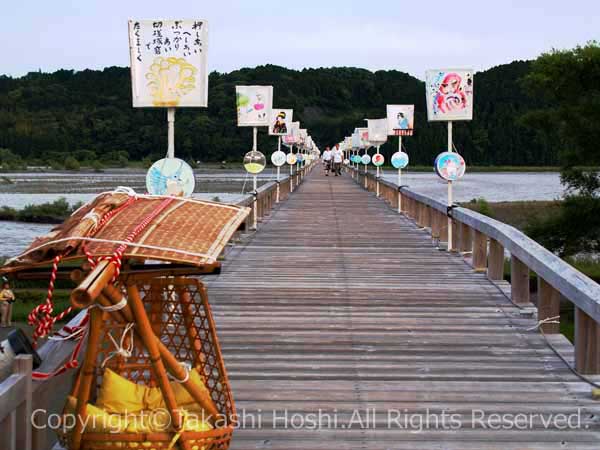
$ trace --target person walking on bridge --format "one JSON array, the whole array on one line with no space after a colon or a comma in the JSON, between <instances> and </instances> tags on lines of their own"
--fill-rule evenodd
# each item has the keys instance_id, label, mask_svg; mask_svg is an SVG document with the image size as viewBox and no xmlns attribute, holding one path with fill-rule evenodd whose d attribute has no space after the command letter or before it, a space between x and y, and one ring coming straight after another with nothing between
<instances>
[{"instance_id":1,"label":"person walking on bridge","mask_svg":"<svg viewBox=\"0 0 600 450\"><path fill-rule=\"evenodd\" d=\"M332 153L329 146L328 145L323 153L323 159L325 167L325 175L328 176L331 169L332 157Z\"/></svg>"},{"instance_id":2,"label":"person walking on bridge","mask_svg":"<svg viewBox=\"0 0 600 450\"><path fill-rule=\"evenodd\" d=\"M341 167L343 160L343 153L340 149L338 144L336 144L335 147L331 153L332 153L333 165L333 170L336 176L340 175L341 177Z\"/></svg>"}]
</instances>

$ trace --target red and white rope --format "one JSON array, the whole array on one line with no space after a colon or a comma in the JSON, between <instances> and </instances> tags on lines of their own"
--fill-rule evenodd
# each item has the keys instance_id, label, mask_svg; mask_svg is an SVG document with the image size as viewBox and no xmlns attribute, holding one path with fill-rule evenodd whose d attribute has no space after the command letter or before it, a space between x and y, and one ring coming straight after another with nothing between
<instances>
[{"instance_id":1,"label":"red and white rope","mask_svg":"<svg viewBox=\"0 0 600 450\"><path fill-rule=\"evenodd\" d=\"M37 344L37 339L48 335L56 322L61 320L73 310L72 305L56 316L52 316L54 305L52 301L59 264L64 255L57 255L53 260L52 268L47 295L45 302L35 307L28 316L28 323L34 327L33 340L34 348ZM122 262L122 257L129 244L176 198L170 197L164 199L159 205L130 232L123 242L117 247L112 256L98 259L107 260L115 265L115 273L111 281L112 284L119 278ZM64 327L63 329L67 336L62 336L58 333L58 340L65 340L71 338L76 338L80 341L76 345L69 361L60 368L51 373L34 372L31 376L35 379L45 379L63 373L67 370L78 366L78 357L84 337L88 334L87 325L89 321L89 311L77 327ZM91 233L95 234L114 216L137 200L137 196L131 196L124 204L105 214L94 227ZM84 246L83 250L92 267L96 266L97 262ZM111 310L121 309L124 305L123 301L112 307L106 307L106 310ZM85 332L81 330L85 327Z\"/></svg>"}]
</instances>

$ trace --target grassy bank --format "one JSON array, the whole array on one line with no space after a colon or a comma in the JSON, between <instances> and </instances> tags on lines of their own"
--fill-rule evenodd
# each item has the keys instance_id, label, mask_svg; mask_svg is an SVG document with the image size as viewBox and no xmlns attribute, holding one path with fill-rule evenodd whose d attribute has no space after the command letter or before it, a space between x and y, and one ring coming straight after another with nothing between
<instances>
[{"instance_id":1,"label":"grassy bank","mask_svg":"<svg viewBox=\"0 0 600 450\"><path fill-rule=\"evenodd\" d=\"M561 205L561 201L527 201L505 202L497 202L491 203L482 198L478 199L474 199L469 202L461 203L461 206L471 209L500 221L511 225L521 230L526 232L528 226L535 222L547 219L558 213Z\"/></svg>"},{"instance_id":2,"label":"grassy bank","mask_svg":"<svg viewBox=\"0 0 600 450\"><path fill-rule=\"evenodd\" d=\"M16 301L13 305L13 321L18 322L26 322L28 314L30 313L33 308L44 301L46 297L46 292L44 289L28 290L16 289L14 290ZM60 290L56 289L53 297L54 307L53 315L57 315L65 310L71 305L70 300L70 290ZM74 317L75 313L71 313L64 319L67 321Z\"/></svg>"},{"instance_id":3,"label":"grassy bank","mask_svg":"<svg viewBox=\"0 0 600 450\"><path fill-rule=\"evenodd\" d=\"M44 203L39 205L29 205L19 210L5 206L0 206L0 220L15 221L34 223L61 223L73 213L77 209L81 206L81 202L71 206L66 199L62 197L53 202Z\"/></svg>"}]
</instances>

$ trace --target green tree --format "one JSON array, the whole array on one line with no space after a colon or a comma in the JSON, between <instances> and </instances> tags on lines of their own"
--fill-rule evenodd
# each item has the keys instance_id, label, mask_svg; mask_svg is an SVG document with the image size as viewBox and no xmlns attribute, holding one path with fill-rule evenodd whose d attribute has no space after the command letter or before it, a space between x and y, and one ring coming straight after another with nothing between
<instances>
[{"instance_id":1,"label":"green tree","mask_svg":"<svg viewBox=\"0 0 600 450\"><path fill-rule=\"evenodd\" d=\"M524 79L524 85L531 95L541 97L546 103L546 107L531 111L524 116L523 121L548 139L553 139L560 144L560 159L562 164L561 179L567 190L567 196L559 215L547 221L532 225L529 232L547 246L563 255L572 255L584 251L600 251L600 172L589 167L597 167L600 162L600 47L596 41L570 50L556 50L544 54L533 63L530 72Z\"/></svg>"}]
</instances>

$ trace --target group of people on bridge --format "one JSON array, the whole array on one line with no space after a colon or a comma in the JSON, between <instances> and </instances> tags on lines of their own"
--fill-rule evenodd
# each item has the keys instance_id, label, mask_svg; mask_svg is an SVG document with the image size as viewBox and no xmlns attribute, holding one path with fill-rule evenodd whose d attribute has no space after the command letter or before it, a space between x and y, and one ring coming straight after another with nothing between
<instances>
[{"instance_id":1,"label":"group of people on bridge","mask_svg":"<svg viewBox=\"0 0 600 450\"><path fill-rule=\"evenodd\" d=\"M328 145L323 152L322 158L324 163L325 171L325 175L328 176L331 171L335 174L335 176L341 175L341 168L344 157L343 151L339 148L339 144L335 144L335 145L332 151Z\"/></svg>"}]
</instances>

